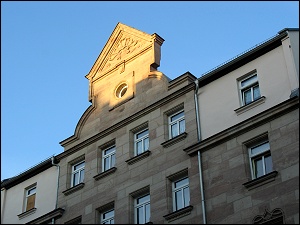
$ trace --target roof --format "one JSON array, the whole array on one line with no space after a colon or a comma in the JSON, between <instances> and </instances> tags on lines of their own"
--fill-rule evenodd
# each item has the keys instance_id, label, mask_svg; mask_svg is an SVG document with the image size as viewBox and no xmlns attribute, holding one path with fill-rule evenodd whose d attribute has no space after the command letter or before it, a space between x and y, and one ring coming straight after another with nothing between
<instances>
[{"instance_id":1,"label":"roof","mask_svg":"<svg viewBox=\"0 0 300 225\"><path fill-rule=\"evenodd\" d=\"M50 157L36 165L25 171L16 176L6 179L2 180L1 183L1 189L3 188L8 189L30 178L46 170L51 167L52 167L52 157Z\"/></svg>"},{"instance_id":2,"label":"roof","mask_svg":"<svg viewBox=\"0 0 300 225\"><path fill-rule=\"evenodd\" d=\"M198 78L199 82L199 87L205 86L206 85L238 68L255 59L276 48L282 45L282 39L287 36L288 36L288 31L299 31L299 28L285 28L280 31L274 36L268 39L260 44L258 44L233 58L225 62L218 66L203 74Z\"/></svg>"}]
</instances>

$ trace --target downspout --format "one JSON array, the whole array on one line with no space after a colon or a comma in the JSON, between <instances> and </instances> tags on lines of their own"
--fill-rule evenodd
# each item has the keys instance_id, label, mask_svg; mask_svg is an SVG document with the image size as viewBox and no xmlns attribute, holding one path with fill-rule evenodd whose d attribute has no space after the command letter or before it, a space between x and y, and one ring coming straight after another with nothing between
<instances>
[{"instance_id":1,"label":"downspout","mask_svg":"<svg viewBox=\"0 0 300 225\"><path fill-rule=\"evenodd\" d=\"M198 151L198 162L199 172L200 190L201 196L202 210L203 220L203 224L206 224L206 217L205 200L203 186L202 168L201 161L201 154L199 149ZM195 94L194 92L195 106L196 116L197 130L198 142L202 141L201 140L200 120L199 109L198 93L199 85L199 81L197 78L195 81Z\"/></svg>"},{"instance_id":2,"label":"downspout","mask_svg":"<svg viewBox=\"0 0 300 225\"><path fill-rule=\"evenodd\" d=\"M54 159L55 159L53 155L52 158L52 165L57 167L58 171L57 178L57 189L56 198L55 205L55 209L57 209L58 197L59 180L60 168L60 166L59 165L54 163ZM52 224L55 224L55 218L52 218Z\"/></svg>"}]
</instances>

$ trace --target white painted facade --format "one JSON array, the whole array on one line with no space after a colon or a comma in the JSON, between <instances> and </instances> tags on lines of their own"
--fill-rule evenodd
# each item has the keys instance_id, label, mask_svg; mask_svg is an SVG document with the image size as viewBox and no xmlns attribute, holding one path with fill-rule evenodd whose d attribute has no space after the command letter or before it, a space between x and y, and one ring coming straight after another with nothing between
<instances>
[{"instance_id":1,"label":"white painted facade","mask_svg":"<svg viewBox=\"0 0 300 225\"><path fill-rule=\"evenodd\" d=\"M22 182L15 185L7 189L2 188L1 193L1 224L24 224L29 222L50 212L55 209L56 205L57 187L57 167L53 166L27 179ZM35 207L36 209L33 213L19 217L25 210L25 200L26 188L36 183L36 188Z\"/></svg>"},{"instance_id":2,"label":"white painted facade","mask_svg":"<svg viewBox=\"0 0 300 225\"><path fill-rule=\"evenodd\" d=\"M290 37L288 36L282 39L282 45L241 66L222 77L200 88L198 94L200 109L200 118L202 139L208 138L247 119L289 99L292 91L299 88L299 31L289 31ZM261 96L265 96L265 100L247 110L243 110L238 113L234 110L241 108L241 103L239 91L239 79L253 71L256 71L258 79ZM201 76L199 79L201 83Z\"/></svg>"}]
</instances>

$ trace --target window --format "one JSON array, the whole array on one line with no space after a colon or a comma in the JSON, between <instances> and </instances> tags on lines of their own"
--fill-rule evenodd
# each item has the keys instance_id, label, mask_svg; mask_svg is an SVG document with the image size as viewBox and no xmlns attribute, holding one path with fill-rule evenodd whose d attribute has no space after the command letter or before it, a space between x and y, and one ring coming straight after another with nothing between
<instances>
[{"instance_id":1,"label":"window","mask_svg":"<svg viewBox=\"0 0 300 225\"><path fill-rule=\"evenodd\" d=\"M272 156L271 158L270 146L268 141L267 141L254 146L249 148L249 154L251 171L252 179L255 179L262 176L267 174L273 171Z\"/></svg>"},{"instance_id":2,"label":"window","mask_svg":"<svg viewBox=\"0 0 300 225\"><path fill-rule=\"evenodd\" d=\"M25 211L29 211L31 209L35 208L35 204L36 192L36 186L29 188L26 190L25 205Z\"/></svg>"},{"instance_id":3,"label":"window","mask_svg":"<svg viewBox=\"0 0 300 225\"><path fill-rule=\"evenodd\" d=\"M248 104L260 98L261 97L260 92L257 76L257 74L252 75L247 77L239 82L239 85L241 97L241 101L243 106Z\"/></svg>"},{"instance_id":4,"label":"window","mask_svg":"<svg viewBox=\"0 0 300 225\"><path fill-rule=\"evenodd\" d=\"M115 155L116 151L115 146L111 146L113 147L110 147L102 151L102 172L106 171L112 168L113 166L114 168L115 162Z\"/></svg>"},{"instance_id":5,"label":"window","mask_svg":"<svg viewBox=\"0 0 300 225\"><path fill-rule=\"evenodd\" d=\"M128 85L126 83L122 83L116 88L116 92L115 93L117 98L122 98L126 92L128 88Z\"/></svg>"},{"instance_id":6,"label":"window","mask_svg":"<svg viewBox=\"0 0 300 225\"><path fill-rule=\"evenodd\" d=\"M82 161L78 163L73 165L72 168L71 186L72 187L78 185L78 184L83 182L84 178L84 171L85 163L86 162Z\"/></svg>"},{"instance_id":7,"label":"window","mask_svg":"<svg viewBox=\"0 0 300 225\"><path fill-rule=\"evenodd\" d=\"M148 129L146 129L144 130L139 132L134 135L134 146L135 156L140 154L148 150L149 148L149 133Z\"/></svg>"},{"instance_id":8,"label":"window","mask_svg":"<svg viewBox=\"0 0 300 225\"><path fill-rule=\"evenodd\" d=\"M190 199L189 182L188 177L186 177L179 180L173 182L172 185L173 204L173 211L177 211L177 210L181 209L190 205Z\"/></svg>"},{"instance_id":9,"label":"window","mask_svg":"<svg viewBox=\"0 0 300 225\"><path fill-rule=\"evenodd\" d=\"M185 124L184 111L181 111L169 116L169 138L171 139L185 132Z\"/></svg>"},{"instance_id":10,"label":"window","mask_svg":"<svg viewBox=\"0 0 300 225\"><path fill-rule=\"evenodd\" d=\"M135 199L134 208L135 220L135 224L144 224L150 222L150 195L148 194L141 197L139 197Z\"/></svg>"},{"instance_id":11,"label":"window","mask_svg":"<svg viewBox=\"0 0 300 225\"><path fill-rule=\"evenodd\" d=\"M114 209L111 209L111 210L101 213L101 224L114 224Z\"/></svg>"}]
</instances>

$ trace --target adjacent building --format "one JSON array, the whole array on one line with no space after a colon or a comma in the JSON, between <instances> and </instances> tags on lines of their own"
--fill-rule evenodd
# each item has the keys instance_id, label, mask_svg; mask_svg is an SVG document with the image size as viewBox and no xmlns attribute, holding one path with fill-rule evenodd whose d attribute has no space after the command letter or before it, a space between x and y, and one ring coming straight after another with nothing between
<instances>
[{"instance_id":1,"label":"adjacent building","mask_svg":"<svg viewBox=\"0 0 300 225\"><path fill-rule=\"evenodd\" d=\"M279 31L276 35L204 74L193 74L187 72L172 80L159 70L161 55L161 49L164 39L155 33L151 35L119 22L86 77L89 82L88 99L91 103L79 120L73 135L60 142L65 151L53 157L50 177L52 181L46 180L39 182L30 178L18 186L14 193L18 193L18 199L23 199L27 190L35 185L46 185L51 193L51 207L44 211L41 215L51 211L56 213L52 222L59 224L152 224L245 224L282 223L299 224L299 28L289 28ZM3 221L15 221L17 215L27 213L28 210L11 211L12 205L3 208L1 199L1 214L10 211ZM1 187L6 187L6 200L11 187L1 183ZM54 182L57 171L59 175L58 182ZM49 221L35 220L36 223ZM25 222L33 219L28 217Z\"/></svg>"},{"instance_id":2,"label":"adjacent building","mask_svg":"<svg viewBox=\"0 0 300 225\"><path fill-rule=\"evenodd\" d=\"M62 215L64 211L63 209L57 207L58 165L54 162L54 156L43 161L29 169L14 177L1 181L1 224L39 224L41 223L54 224L56 219Z\"/></svg>"}]
</instances>

